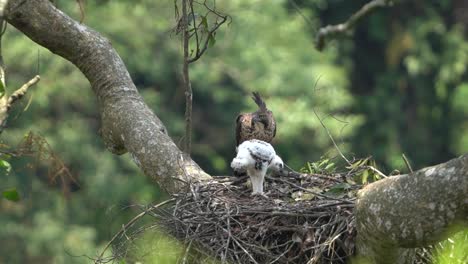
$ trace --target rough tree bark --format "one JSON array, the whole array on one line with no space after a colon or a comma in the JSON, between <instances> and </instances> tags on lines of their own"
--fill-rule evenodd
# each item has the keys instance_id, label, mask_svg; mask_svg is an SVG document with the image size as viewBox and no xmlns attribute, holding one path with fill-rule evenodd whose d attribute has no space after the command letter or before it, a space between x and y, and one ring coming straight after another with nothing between
<instances>
[{"instance_id":1,"label":"rough tree bark","mask_svg":"<svg viewBox=\"0 0 468 264\"><path fill-rule=\"evenodd\" d=\"M407 257L412 252L405 249L427 246L443 239L449 231L454 232L451 228L468 224L468 154L465 155L440 165L422 169L414 173L385 179L374 183L366 187L359 192L356 207L356 217L358 236L358 251L362 255L367 256L372 263L406 263Z\"/></svg>"},{"instance_id":2,"label":"rough tree bark","mask_svg":"<svg viewBox=\"0 0 468 264\"><path fill-rule=\"evenodd\" d=\"M145 174L171 193L179 191L182 186L181 182L189 182L202 181L212 179L198 165L180 151L168 135L164 125L143 101L131 79L124 64L109 41L93 30L75 21L56 8L47 0L10 0L6 15L7 21L34 41L75 64L84 74L91 84L98 101L102 122L101 135L109 150L116 154L122 154L128 151ZM413 174L389 178L367 186L360 194L356 208L359 239L358 248L360 253L369 256L369 260L379 263L394 263L403 248L410 248L424 245L439 240L447 227L459 220L466 220L468 203L468 154L441 165L421 170Z\"/></svg>"}]
</instances>

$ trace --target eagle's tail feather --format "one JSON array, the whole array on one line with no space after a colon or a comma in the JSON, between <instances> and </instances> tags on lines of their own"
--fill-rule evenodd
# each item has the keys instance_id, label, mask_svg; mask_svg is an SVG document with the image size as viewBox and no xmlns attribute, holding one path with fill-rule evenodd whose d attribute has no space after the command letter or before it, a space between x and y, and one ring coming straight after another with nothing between
<instances>
[{"instance_id":1,"label":"eagle's tail feather","mask_svg":"<svg viewBox=\"0 0 468 264\"><path fill-rule=\"evenodd\" d=\"M259 106L260 110L265 111L267 110L266 104L262 99L259 93L257 92L252 92L253 96L252 98L257 105Z\"/></svg>"}]
</instances>

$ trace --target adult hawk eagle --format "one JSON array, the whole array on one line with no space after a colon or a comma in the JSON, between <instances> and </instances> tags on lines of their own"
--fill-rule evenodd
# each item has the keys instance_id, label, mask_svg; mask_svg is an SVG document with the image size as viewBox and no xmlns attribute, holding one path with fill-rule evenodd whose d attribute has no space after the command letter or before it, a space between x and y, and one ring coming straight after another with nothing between
<instances>
[{"instance_id":1,"label":"adult hawk eagle","mask_svg":"<svg viewBox=\"0 0 468 264\"><path fill-rule=\"evenodd\" d=\"M231 162L231 168L237 171L246 171L251 180L253 190L252 195L263 195L263 184L266 173L269 168L279 172L282 170L284 165L282 159L277 155L272 145L264 141L253 139L245 141L238 146L237 155Z\"/></svg>"},{"instance_id":2,"label":"adult hawk eagle","mask_svg":"<svg viewBox=\"0 0 468 264\"><path fill-rule=\"evenodd\" d=\"M241 114L237 117L236 122L236 146L247 140L256 139L264 141L270 143L276 135L276 122L273 115L272 111L268 110L265 103L262 99L258 92L253 92L253 96L252 98L259 108L256 112L250 113Z\"/></svg>"}]
</instances>

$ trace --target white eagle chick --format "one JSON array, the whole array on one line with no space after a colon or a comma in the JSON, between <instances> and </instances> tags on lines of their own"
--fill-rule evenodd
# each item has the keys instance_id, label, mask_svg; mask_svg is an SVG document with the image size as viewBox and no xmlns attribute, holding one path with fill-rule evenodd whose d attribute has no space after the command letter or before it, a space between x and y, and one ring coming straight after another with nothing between
<instances>
[{"instance_id":1,"label":"white eagle chick","mask_svg":"<svg viewBox=\"0 0 468 264\"><path fill-rule=\"evenodd\" d=\"M268 168L278 171L283 170L283 161L275 152L274 148L268 143L260 140L252 139L253 140L248 140L239 145L237 149L237 156L231 161L231 167L236 171L246 171L251 180L253 190L252 195L263 195L263 182Z\"/></svg>"}]
</instances>

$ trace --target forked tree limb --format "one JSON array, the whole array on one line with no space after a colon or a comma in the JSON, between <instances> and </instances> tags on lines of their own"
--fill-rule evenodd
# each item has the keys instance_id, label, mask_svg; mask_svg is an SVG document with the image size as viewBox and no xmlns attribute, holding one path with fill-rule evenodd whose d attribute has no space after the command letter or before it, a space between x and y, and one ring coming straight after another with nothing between
<instances>
[{"instance_id":1,"label":"forked tree limb","mask_svg":"<svg viewBox=\"0 0 468 264\"><path fill-rule=\"evenodd\" d=\"M10 95L5 92L0 98L0 134L3 130L7 121L11 107L27 93L29 89L40 81L40 77L41 76L37 75L24 84ZM3 64L0 68L3 77L0 81L4 84L2 84L5 88L5 79L4 77ZM1 57L0 60L1 62Z\"/></svg>"},{"instance_id":2,"label":"forked tree limb","mask_svg":"<svg viewBox=\"0 0 468 264\"><path fill-rule=\"evenodd\" d=\"M30 87L31 87L41 80L39 75L37 75L24 84L18 89L9 96L8 101L8 107L11 107L16 101L20 99L26 94Z\"/></svg>"},{"instance_id":3,"label":"forked tree limb","mask_svg":"<svg viewBox=\"0 0 468 264\"><path fill-rule=\"evenodd\" d=\"M170 192L177 192L184 183L210 179L211 177L202 170L189 157L182 153L168 135L165 127L160 120L143 101L134 84L123 62L112 46L111 42L95 31L77 22L52 5L49 0L9 0L6 16L7 21L34 41L54 53L70 61L80 69L89 81L97 98L101 119L101 135L109 150L116 154L122 154L128 151L136 163L146 175L152 178L162 187Z\"/></svg>"},{"instance_id":4,"label":"forked tree limb","mask_svg":"<svg viewBox=\"0 0 468 264\"><path fill-rule=\"evenodd\" d=\"M349 33L355 26L357 22L368 15L377 8L387 6L393 4L394 0L373 0L363 6L346 21L342 23L334 25L328 25L319 29L319 31L316 37L316 41L315 46L317 50L322 51L325 46L327 39L335 37L338 35L343 34Z\"/></svg>"}]
</instances>

